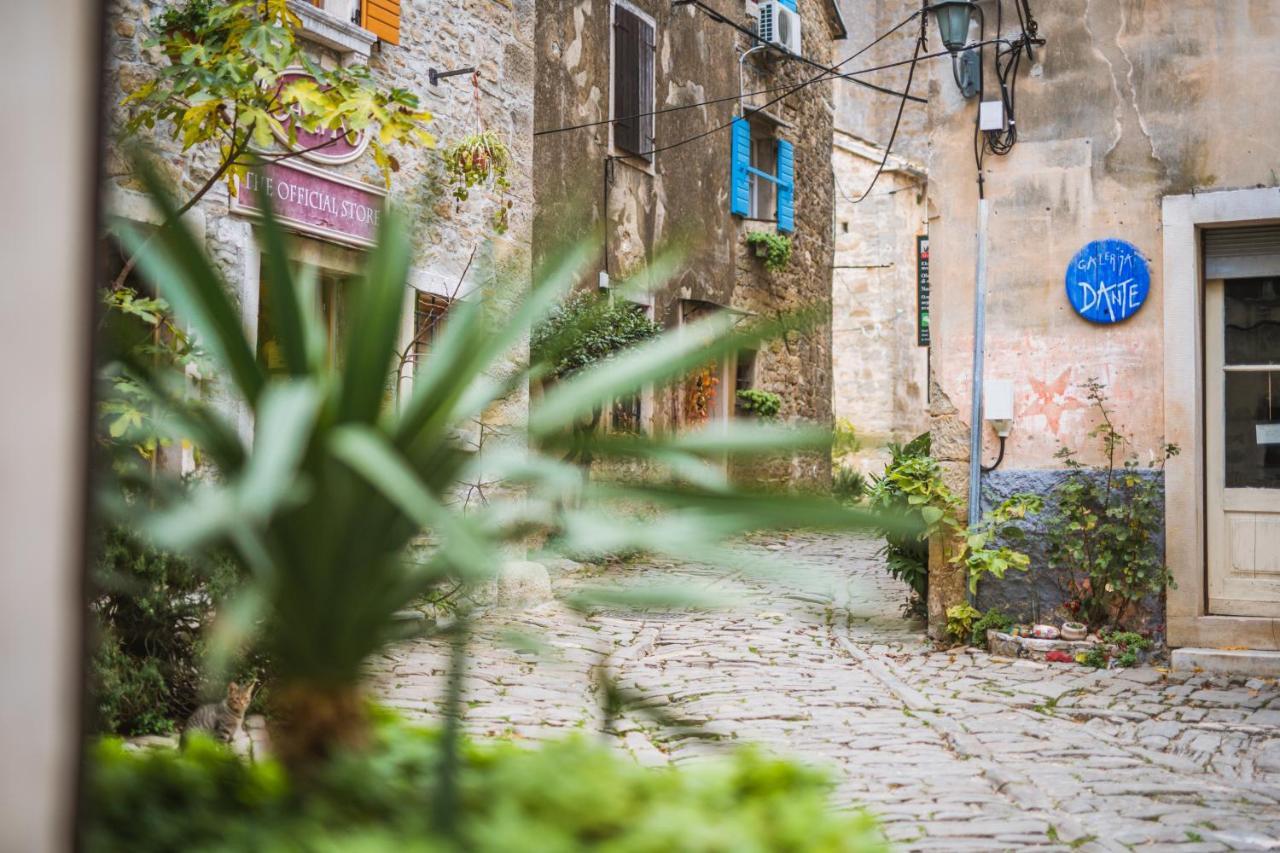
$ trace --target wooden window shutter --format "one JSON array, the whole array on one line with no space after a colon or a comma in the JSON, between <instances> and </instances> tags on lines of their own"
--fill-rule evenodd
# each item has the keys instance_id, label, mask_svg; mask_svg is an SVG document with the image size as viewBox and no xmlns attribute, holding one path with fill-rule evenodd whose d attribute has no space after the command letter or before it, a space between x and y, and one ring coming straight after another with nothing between
<instances>
[{"instance_id":1,"label":"wooden window shutter","mask_svg":"<svg viewBox=\"0 0 1280 853\"><path fill-rule=\"evenodd\" d=\"M738 117L733 120L731 132L731 176L730 213L741 216L750 216L751 198L749 174L751 139L750 125L746 119Z\"/></svg>"},{"instance_id":2,"label":"wooden window shutter","mask_svg":"<svg viewBox=\"0 0 1280 853\"><path fill-rule=\"evenodd\" d=\"M651 152L654 147L654 117L655 101L654 84L655 80L654 65L655 49L654 28L646 22L640 20L638 37L639 65L639 84L638 113L650 113L639 118L640 143L642 147L638 153L647 160L652 158Z\"/></svg>"},{"instance_id":3,"label":"wooden window shutter","mask_svg":"<svg viewBox=\"0 0 1280 853\"><path fill-rule=\"evenodd\" d=\"M621 6L614 6L614 64L613 137L615 147L634 153L642 151L641 144L640 121L633 116L639 112L640 94L639 55L639 17Z\"/></svg>"},{"instance_id":4,"label":"wooden window shutter","mask_svg":"<svg viewBox=\"0 0 1280 853\"><path fill-rule=\"evenodd\" d=\"M375 35L380 39L388 43L398 45L399 41L401 0L362 0L361 7L361 26Z\"/></svg>"},{"instance_id":5,"label":"wooden window shutter","mask_svg":"<svg viewBox=\"0 0 1280 853\"><path fill-rule=\"evenodd\" d=\"M777 229L781 232L787 233L795 231L794 206L795 187L794 176L794 152L792 143L786 140L778 139L776 153L777 165L777 191L776 195L777 207Z\"/></svg>"},{"instance_id":6,"label":"wooden window shutter","mask_svg":"<svg viewBox=\"0 0 1280 853\"><path fill-rule=\"evenodd\" d=\"M653 27L634 13L619 5L614 5L614 57L613 140L616 147L647 159L654 144L654 117L650 115L640 116L639 113L651 113L654 107L654 73L655 35Z\"/></svg>"}]
</instances>

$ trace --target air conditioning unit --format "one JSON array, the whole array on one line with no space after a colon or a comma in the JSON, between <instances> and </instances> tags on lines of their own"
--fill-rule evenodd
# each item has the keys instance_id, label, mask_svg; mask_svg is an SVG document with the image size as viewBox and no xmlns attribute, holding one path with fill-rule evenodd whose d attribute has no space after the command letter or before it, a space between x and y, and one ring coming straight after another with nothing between
<instances>
[{"instance_id":1,"label":"air conditioning unit","mask_svg":"<svg viewBox=\"0 0 1280 853\"><path fill-rule=\"evenodd\" d=\"M801 53L801 22L799 14L776 0L767 0L760 3L757 34L762 41L782 48L797 55Z\"/></svg>"}]
</instances>

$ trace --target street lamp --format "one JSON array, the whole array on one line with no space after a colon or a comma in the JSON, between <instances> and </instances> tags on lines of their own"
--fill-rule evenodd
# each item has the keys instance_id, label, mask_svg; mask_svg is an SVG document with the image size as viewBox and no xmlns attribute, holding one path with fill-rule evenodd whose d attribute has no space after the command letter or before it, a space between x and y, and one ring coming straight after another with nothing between
<instances>
[{"instance_id":1,"label":"street lamp","mask_svg":"<svg viewBox=\"0 0 1280 853\"><path fill-rule=\"evenodd\" d=\"M973 0L935 0L926 7L926 11L932 12L943 43L947 50L954 54L967 44L970 23L978 8Z\"/></svg>"}]
</instances>

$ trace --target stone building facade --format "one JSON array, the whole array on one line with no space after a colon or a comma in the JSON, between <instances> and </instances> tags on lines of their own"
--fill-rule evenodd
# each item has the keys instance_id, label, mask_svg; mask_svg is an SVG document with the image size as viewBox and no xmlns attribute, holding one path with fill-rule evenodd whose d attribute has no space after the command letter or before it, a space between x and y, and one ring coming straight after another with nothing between
<instances>
[{"instance_id":1,"label":"stone building facade","mask_svg":"<svg viewBox=\"0 0 1280 853\"><path fill-rule=\"evenodd\" d=\"M1280 1L1243 3L1066 0L1032 3L1045 45L1023 61L1015 81L1017 142L1006 156L986 155L981 168L987 208L985 381L1006 380L1013 389L1013 423L1000 468L982 478L991 496L1016 487L1048 494L1061 473L1055 453L1061 445L1078 451L1086 464L1102 464L1104 454L1089 434L1099 421L1085 394L1089 378L1100 380L1131 450L1145 467L1171 442L1182 450L1165 469L1164 552L1177 586L1166 595L1169 644L1280 649L1280 405L1280 303L1276 294L1280 275L1280 108L1269 94L1280 85ZM980 221L974 126L979 98L965 99L949 74L935 73L929 88L928 151L932 293L932 444L954 490L965 495L969 473L975 301ZM931 623L938 626L946 604L964 600L963 582L938 552L934 554ZM991 464L999 451L991 425L980 423L983 462ZM1018 34L1012 4L1004 0L1005 37ZM995 0L983 0L989 38L999 13ZM988 49L986 100L999 98Z\"/></svg>"},{"instance_id":2,"label":"stone building facade","mask_svg":"<svg viewBox=\"0 0 1280 853\"><path fill-rule=\"evenodd\" d=\"M642 396L640 420L647 429L681 428L734 417L736 390L754 388L780 394L783 420L828 423L831 410L829 287L832 252L832 82L821 82L786 91L822 73L810 65L759 44L732 24L754 31L762 6L737 0L719 6L729 23L717 21L694 6L649 0L541 0L538 4L534 232L535 256L548 257L567 240L588 239L600 242L596 264L580 281L583 288L640 277L669 248L682 252L675 272L653 291L645 310L669 329L709 312L726 310L768 319L800 308L817 308L818 325L710 366L687 381ZM825 0L799 0L800 54L823 66L833 62L833 40L844 32L837 9ZM748 233L761 230L789 235L794 249L787 268L769 273L746 242ZM769 474L779 480L821 484L829 477L829 460L817 455L789 461ZM735 144L748 164L770 178L734 170ZM732 123L747 111L749 122Z\"/></svg>"},{"instance_id":3,"label":"stone building facade","mask_svg":"<svg viewBox=\"0 0 1280 853\"><path fill-rule=\"evenodd\" d=\"M838 127L832 152L837 195L834 267L832 285L833 339L833 409L835 416L852 424L864 449L862 457L869 465L880 461L882 455L870 452L889 441L904 442L928 429L928 280L927 184L922 166L891 155L873 190L861 201L856 201L872 180L883 159L883 150Z\"/></svg>"},{"instance_id":4,"label":"stone building facade","mask_svg":"<svg viewBox=\"0 0 1280 853\"><path fill-rule=\"evenodd\" d=\"M832 284L833 334L833 414L855 428L861 449L841 462L866 474L879 474L887 458L886 443L907 441L928 429L928 237L927 178L923 159L927 156L926 108L915 100L905 103L896 137L893 128L901 100L894 95L845 82L837 88L833 164L836 195L835 256ZM885 65L910 57L919 34L919 4L900 0L843 0L841 6L850 34L837 53L844 72ZM903 90L908 68L901 66L880 71L870 78L883 87ZM933 66L925 62L917 67L912 82L913 95L927 96ZM892 137L892 146L883 174L875 177Z\"/></svg>"},{"instance_id":5,"label":"stone building facade","mask_svg":"<svg viewBox=\"0 0 1280 853\"><path fill-rule=\"evenodd\" d=\"M407 383L413 370L415 323L491 281L513 295L526 290L530 276L532 210L533 0L468 4L465 14L441 16L424 3L391 0L292 2L288 5L303 21L296 38L320 65L367 65L377 85L413 91L433 117L428 126L439 147L393 151L400 163L388 187L368 152L339 163L296 158L287 162L324 188L347 187L361 198L385 198L410 214L415 248L399 349L410 355L400 372ZM250 334L258 334L262 260L255 232L256 222L220 183L185 217L222 268ZM153 0L116 0L110 12L108 55L110 80L109 112L117 125L128 113L118 102L169 61L158 49L146 46L157 17L169 4ZM511 149L510 187L503 191L474 192L464 204L449 197L440 149L481 128L495 131ZM357 285L365 251L363 241L301 225L294 244L300 260L314 264L338 292ZM149 139L179 194L191 194L215 170L214 152L196 149L183 153L162 126ZM118 147L110 147L107 159L107 204L113 214L142 222L156 221ZM527 414L527 395L516 393L486 416L492 431L518 434ZM501 234L491 225L498 207L509 205L508 228ZM475 73L431 81L431 73L474 67ZM242 411L241 428L252 429Z\"/></svg>"}]
</instances>

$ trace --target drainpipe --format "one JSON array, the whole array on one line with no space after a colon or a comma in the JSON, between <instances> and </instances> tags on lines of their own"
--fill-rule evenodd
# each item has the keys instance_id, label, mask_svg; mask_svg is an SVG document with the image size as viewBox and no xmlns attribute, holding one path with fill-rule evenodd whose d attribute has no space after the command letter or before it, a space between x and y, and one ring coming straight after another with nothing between
<instances>
[{"instance_id":1,"label":"drainpipe","mask_svg":"<svg viewBox=\"0 0 1280 853\"><path fill-rule=\"evenodd\" d=\"M988 204L984 195L980 175L979 186L974 322L970 450L968 506L968 522L971 527L977 524L980 517L982 432L984 373L985 324L987 280Z\"/></svg>"}]
</instances>

